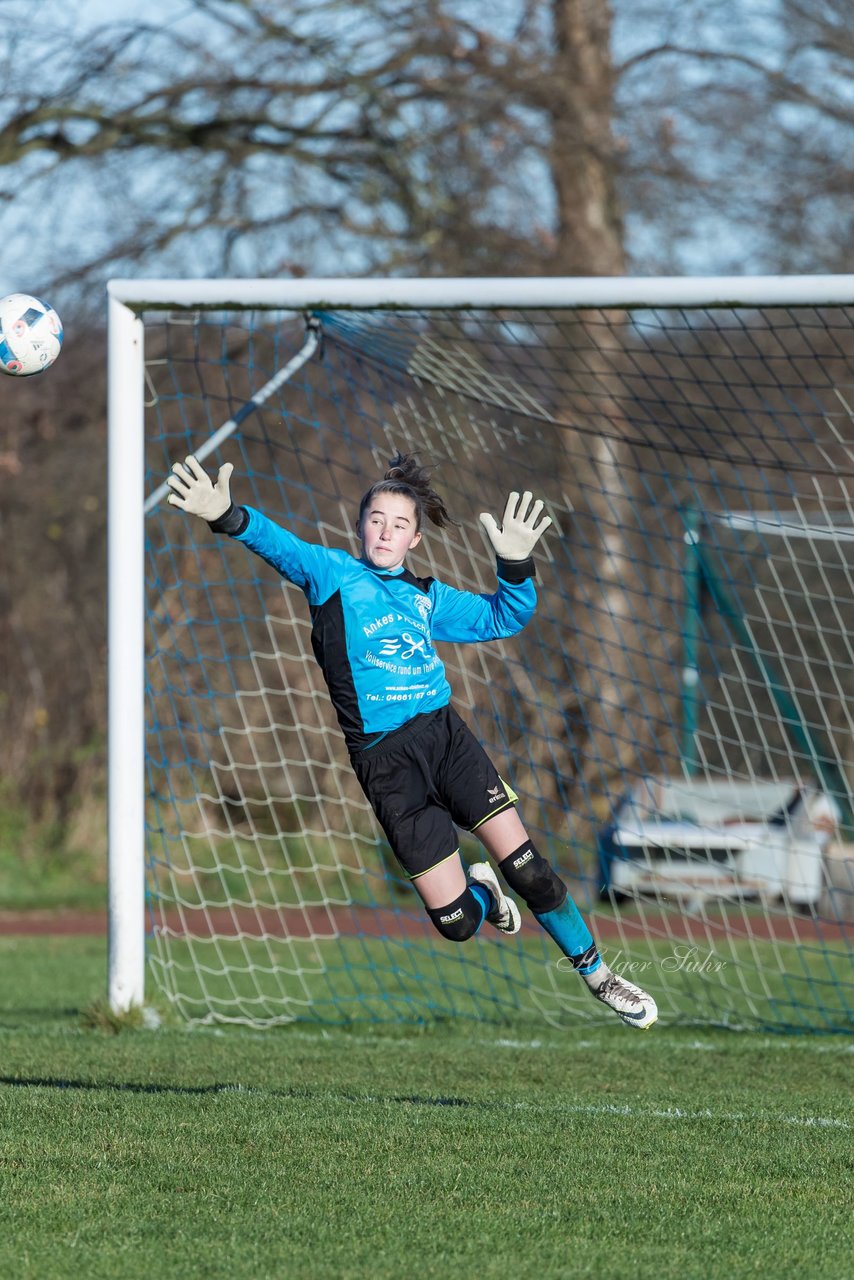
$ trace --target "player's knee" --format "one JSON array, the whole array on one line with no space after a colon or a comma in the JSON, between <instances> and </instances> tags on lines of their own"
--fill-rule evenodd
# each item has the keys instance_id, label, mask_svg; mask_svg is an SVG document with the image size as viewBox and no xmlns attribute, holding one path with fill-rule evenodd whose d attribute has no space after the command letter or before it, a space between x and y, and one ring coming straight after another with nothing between
<instances>
[{"instance_id":1,"label":"player's knee","mask_svg":"<svg viewBox=\"0 0 854 1280\"><path fill-rule=\"evenodd\" d=\"M510 889L524 901L531 911L541 915L561 906L567 895L567 887L548 862L536 849L531 841L527 841L499 864L499 869Z\"/></svg>"},{"instance_id":2,"label":"player's knee","mask_svg":"<svg viewBox=\"0 0 854 1280\"><path fill-rule=\"evenodd\" d=\"M443 937L455 942L464 942L470 939L479 929L483 919L483 909L469 887L456 900L444 907L436 909L427 908L427 912L434 926Z\"/></svg>"}]
</instances>

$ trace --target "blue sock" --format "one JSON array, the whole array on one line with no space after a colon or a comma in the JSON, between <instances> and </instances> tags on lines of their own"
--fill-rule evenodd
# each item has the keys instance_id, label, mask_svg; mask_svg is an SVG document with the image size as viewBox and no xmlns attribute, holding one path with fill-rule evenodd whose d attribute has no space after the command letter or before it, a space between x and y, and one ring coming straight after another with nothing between
<instances>
[{"instance_id":1,"label":"blue sock","mask_svg":"<svg viewBox=\"0 0 854 1280\"><path fill-rule=\"evenodd\" d=\"M470 882L468 888L479 904L481 908L481 917L478 927L478 931L483 923L488 913L495 904L492 895L487 887L477 883Z\"/></svg>"},{"instance_id":2,"label":"blue sock","mask_svg":"<svg viewBox=\"0 0 854 1280\"><path fill-rule=\"evenodd\" d=\"M569 958L580 975L586 977L594 973L603 963L588 927L569 894L560 907L542 914L534 913L536 919L556 943L562 952Z\"/></svg>"}]
</instances>

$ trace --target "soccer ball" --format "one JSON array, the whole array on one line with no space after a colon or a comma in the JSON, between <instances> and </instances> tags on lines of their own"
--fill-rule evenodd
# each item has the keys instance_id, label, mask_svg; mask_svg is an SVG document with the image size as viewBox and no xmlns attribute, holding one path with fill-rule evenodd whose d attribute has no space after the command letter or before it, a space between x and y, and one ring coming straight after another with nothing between
<instances>
[{"instance_id":1,"label":"soccer ball","mask_svg":"<svg viewBox=\"0 0 854 1280\"><path fill-rule=\"evenodd\" d=\"M63 337L62 323L55 310L46 303L34 297L19 292L0 299L0 371L11 376L30 376L44 371L52 365L60 353Z\"/></svg>"}]
</instances>

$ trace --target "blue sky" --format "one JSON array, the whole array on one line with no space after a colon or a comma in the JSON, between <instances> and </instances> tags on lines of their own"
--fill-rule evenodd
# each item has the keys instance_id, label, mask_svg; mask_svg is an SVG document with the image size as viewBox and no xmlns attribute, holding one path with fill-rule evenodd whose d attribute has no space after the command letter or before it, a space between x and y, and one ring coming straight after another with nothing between
<instances>
[{"instance_id":1,"label":"blue sky","mask_svg":"<svg viewBox=\"0 0 854 1280\"><path fill-rule=\"evenodd\" d=\"M50 185L36 182L16 190L13 206L0 207L0 225L5 251L0 266L0 294L19 289L50 297L52 278L50 258L55 245L83 247L90 256L106 248L109 235L123 223L123 204L130 198L137 210L156 205L169 164L174 178L176 162L165 158L146 169L137 167L129 195L127 172L109 163L76 168L56 182L57 200L50 200ZM668 30L652 31L642 20L644 4L616 3L615 49L618 60L659 37L680 42L698 38L697 18L702 19L702 41L706 48L744 40L745 33L731 23L721 25L721 6L694 1L689 14L675 7ZM141 20L188 33L198 18L187 4L156 0L88 0L71 9L59 0L49 0L38 7L43 22L53 14L62 23L72 11L78 33L105 21ZM682 269L695 275L733 270L732 263L742 261L749 272L752 229L712 218L688 230L680 247ZM139 274L208 275L210 240L201 233L170 258L151 254ZM315 254L316 269L324 274L359 274L364 268L355 250L348 259L335 250L326 263L320 250ZM518 0L493 0L490 10L493 28L500 32L519 11ZM0 0L0 20L13 35L19 15L32 14L32 6L19 0L9 5ZM628 211L629 246L643 255L648 227L641 227ZM774 11L774 0L757 0L748 11L747 23L768 25L763 15ZM482 0L471 0L472 14L482 17ZM238 271L252 272L252 258L239 262ZM34 172L44 163L44 157L34 157L30 163ZM348 21L344 9L338 20Z\"/></svg>"}]
</instances>

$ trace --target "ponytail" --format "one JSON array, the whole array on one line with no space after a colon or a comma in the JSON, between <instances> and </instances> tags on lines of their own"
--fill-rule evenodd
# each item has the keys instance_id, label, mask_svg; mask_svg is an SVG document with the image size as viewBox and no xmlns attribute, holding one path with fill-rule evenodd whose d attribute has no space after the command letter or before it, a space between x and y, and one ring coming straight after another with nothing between
<instances>
[{"instance_id":1,"label":"ponytail","mask_svg":"<svg viewBox=\"0 0 854 1280\"><path fill-rule=\"evenodd\" d=\"M396 494L410 498L416 509L416 532L420 531L425 516L440 529L454 523L443 501L430 484L430 469L420 465L413 454L398 454L391 460L383 479L375 483L361 499L359 514L359 526L373 498L382 493Z\"/></svg>"}]
</instances>

